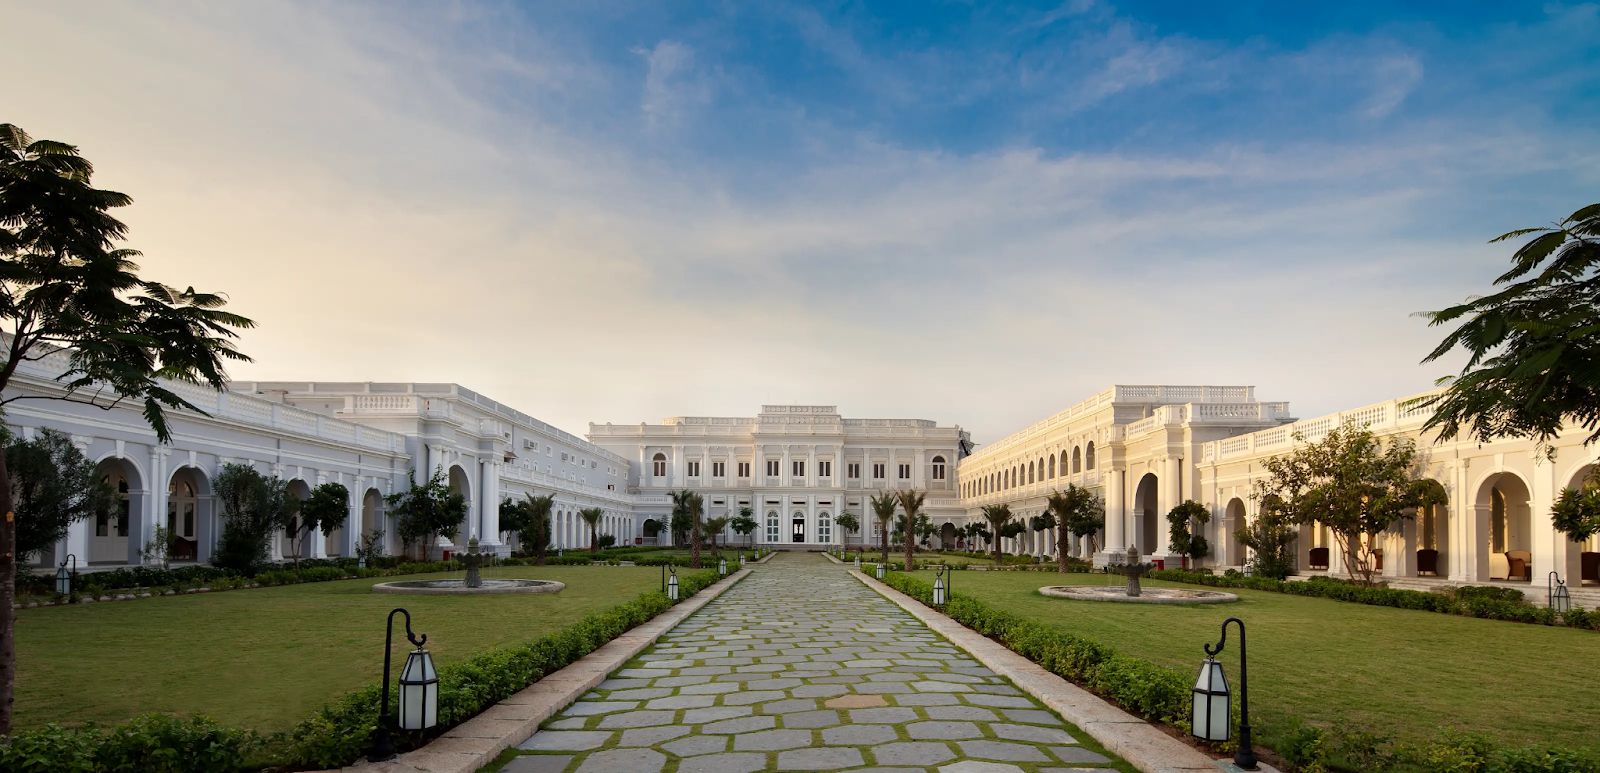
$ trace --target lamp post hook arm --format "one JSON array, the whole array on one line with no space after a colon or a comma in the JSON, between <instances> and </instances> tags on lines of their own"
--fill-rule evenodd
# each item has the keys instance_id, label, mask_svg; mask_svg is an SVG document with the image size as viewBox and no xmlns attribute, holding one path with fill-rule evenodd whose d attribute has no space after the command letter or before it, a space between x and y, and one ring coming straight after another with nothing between
<instances>
[{"instance_id":1,"label":"lamp post hook arm","mask_svg":"<svg viewBox=\"0 0 1600 773\"><path fill-rule=\"evenodd\" d=\"M1243 636L1243 622L1237 618L1227 618L1222 625L1221 637L1215 646L1208 644L1203 645L1205 651L1209 657L1214 658L1224 650L1227 636L1227 627L1230 622L1238 625Z\"/></svg>"}]
</instances>

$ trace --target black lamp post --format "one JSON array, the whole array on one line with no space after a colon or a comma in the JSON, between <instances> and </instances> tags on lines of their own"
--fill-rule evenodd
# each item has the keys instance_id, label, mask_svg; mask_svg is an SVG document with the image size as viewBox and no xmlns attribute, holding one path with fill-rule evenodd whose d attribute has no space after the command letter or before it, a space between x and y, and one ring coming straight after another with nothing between
<instances>
[{"instance_id":1,"label":"black lamp post","mask_svg":"<svg viewBox=\"0 0 1600 773\"><path fill-rule=\"evenodd\" d=\"M411 629L411 620L408 610L396 607L388 616L387 621L384 668L379 718L368 757L370 762L380 762L392 759L397 755L391 737L390 723L404 730L425 730L437 724L438 694L438 678L429 653L423 647L427 639L426 635L417 636ZM392 719L388 714L393 618L396 613L405 615L406 637L417 649L409 654L401 675L396 715Z\"/></svg>"},{"instance_id":2,"label":"black lamp post","mask_svg":"<svg viewBox=\"0 0 1600 773\"><path fill-rule=\"evenodd\" d=\"M75 554L69 554L62 561L55 578L57 594L70 597L75 581L77 572ZM69 575L67 567L69 559L72 567Z\"/></svg>"},{"instance_id":3,"label":"black lamp post","mask_svg":"<svg viewBox=\"0 0 1600 773\"><path fill-rule=\"evenodd\" d=\"M1567 587L1556 571L1550 571L1548 579L1547 606L1557 613L1565 613L1571 609L1571 599Z\"/></svg>"},{"instance_id":4,"label":"black lamp post","mask_svg":"<svg viewBox=\"0 0 1600 773\"><path fill-rule=\"evenodd\" d=\"M1248 713L1248 693L1245 631L1243 622L1236 618L1228 618L1222 625L1222 637L1216 645L1203 645L1208 658L1202 664L1193 692L1192 734L1198 738L1215 743L1226 742L1230 736L1230 693L1222 667L1215 657L1223 651L1226 640L1226 631L1229 623L1238 624L1240 640L1240 681L1241 715L1238 745L1233 764L1242 770L1254 771L1259 769L1252 745Z\"/></svg>"}]
</instances>

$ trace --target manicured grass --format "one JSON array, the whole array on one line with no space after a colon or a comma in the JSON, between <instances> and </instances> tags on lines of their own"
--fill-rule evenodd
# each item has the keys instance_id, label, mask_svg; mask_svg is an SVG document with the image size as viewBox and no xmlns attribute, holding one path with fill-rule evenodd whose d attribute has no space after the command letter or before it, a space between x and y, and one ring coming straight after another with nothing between
<instances>
[{"instance_id":1,"label":"manicured grass","mask_svg":"<svg viewBox=\"0 0 1600 773\"><path fill-rule=\"evenodd\" d=\"M1202 644L1216 642L1223 619L1237 616L1248 626L1251 711L1257 725L1279 733L1293 716L1318 724L1345 722L1359 729L1414 739L1432 738L1442 726L1488 733L1502 744L1600 749L1600 714L1589 709L1594 665L1600 657L1600 636L1593 632L1470 618L1239 589L1226 589L1242 597L1238 603L1194 606L1149 605L1078 601L1041 596L1036 589L1048 585L1117 583L1121 578L1085 574L953 572L951 589L997 607L1104 643L1123 653L1187 671L1196 671L1204 655ZM1231 625L1223 660L1237 692L1238 632ZM912 574L931 584L932 571ZM1147 582L1150 586L1193 587L1173 583Z\"/></svg>"},{"instance_id":2,"label":"manicured grass","mask_svg":"<svg viewBox=\"0 0 1600 773\"><path fill-rule=\"evenodd\" d=\"M19 669L16 701L18 726L23 729L50 722L119 722L146 711L203 712L224 723L270 731L286 729L335 696L380 678L386 614L397 606L410 610L416 632L429 636L426 645L440 662L451 662L488 649L524 642L574 623L586 615L659 586L659 568L552 566L486 568L484 576L557 580L568 586L558 594L443 596L377 594L369 590L374 583L408 578L396 577L340 581L20 611L16 628ZM410 645L404 641L403 616L396 619L396 669ZM412 576L438 579L463 576L458 572Z\"/></svg>"}]
</instances>

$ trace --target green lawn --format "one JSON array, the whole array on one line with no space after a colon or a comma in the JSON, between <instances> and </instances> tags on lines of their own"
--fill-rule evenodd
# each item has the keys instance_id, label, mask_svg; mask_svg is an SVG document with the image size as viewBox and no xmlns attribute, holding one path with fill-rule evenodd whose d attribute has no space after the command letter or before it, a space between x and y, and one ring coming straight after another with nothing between
<instances>
[{"instance_id":1,"label":"green lawn","mask_svg":"<svg viewBox=\"0 0 1600 773\"><path fill-rule=\"evenodd\" d=\"M22 729L50 722L118 722L145 711L204 712L225 723L271 731L289 727L332 697L380 678L385 617L397 605L411 611L415 631L428 635L427 647L442 662L451 662L491 648L523 642L571 624L591 612L632 598L659 585L659 568L554 566L486 568L484 576L557 580L568 585L561 593L462 597L377 594L368 590L373 584L405 577L340 581L77 606L20 610L16 627L19 669L16 699L16 722ZM396 620L396 667L404 658L403 617ZM418 576L431 579L463 576L458 572Z\"/></svg>"},{"instance_id":2,"label":"green lawn","mask_svg":"<svg viewBox=\"0 0 1600 773\"><path fill-rule=\"evenodd\" d=\"M1108 583L1121 577L1033 572L953 572L952 591L1107 644L1121 652L1187 671L1196 671L1204 655L1202 644L1216 642L1223 619L1238 616L1248 626L1252 717L1270 729L1282 729L1291 715L1319 724L1345 721L1356 727L1385 734L1427 738L1444 726L1487 732L1504 744L1600 749L1600 713L1593 711L1593 668L1600 659L1600 633L1477 619L1230 588L1242 598L1238 603L1195 606L1143 605L1077 601L1041 596L1036 589L1046 585ZM1231 625L1224 660L1237 691L1237 634ZM931 571L913 574L931 584ZM1196 587L1149 581L1152 586Z\"/></svg>"}]
</instances>

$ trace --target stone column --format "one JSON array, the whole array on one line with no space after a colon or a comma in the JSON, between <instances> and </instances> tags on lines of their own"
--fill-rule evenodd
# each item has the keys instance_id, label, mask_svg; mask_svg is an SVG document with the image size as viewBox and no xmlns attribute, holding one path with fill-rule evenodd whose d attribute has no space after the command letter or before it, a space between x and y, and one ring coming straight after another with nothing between
<instances>
[{"instance_id":1,"label":"stone column","mask_svg":"<svg viewBox=\"0 0 1600 773\"><path fill-rule=\"evenodd\" d=\"M365 498L365 488L362 476L356 475L346 484L348 489L347 508L348 513L341 549L342 556L354 557L364 528L362 517ZM341 483L343 477L341 472Z\"/></svg>"},{"instance_id":2,"label":"stone column","mask_svg":"<svg viewBox=\"0 0 1600 773\"><path fill-rule=\"evenodd\" d=\"M130 523L128 547L128 563L137 565L145 562L141 554L143 546L153 539L156 524L165 525L168 477L167 462L171 448L158 445L151 448L150 455L148 495L141 516L136 523Z\"/></svg>"},{"instance_id":3,"label":"stone column","mask_svg":"<svg viewBox=\"0 0 1600 773\"><path fill-rule=\"evenodd\" d=\"M1106 544L1103 548L1102 553L1119 550L1126 550L1128 542L1126 527L1126 516L1124 502L1124 483L1125 471L1112 469L1107 471L1104 484L1106 513L1105 520Z\"/></svg>"},{"instance_id":4,"label":"stone column","mask_svg":"<svg viewBox=\"0 0 1600 773\"><path fill-rule=\"evenodd\" d=\"M496 458L480 460L481 491L480 495L481 505L480 547L492 553L498 554L501 544L500 531L498 523L498 511L501 495L499 486L501 470L503 463Z\"/></svg>"}]
</instances>

